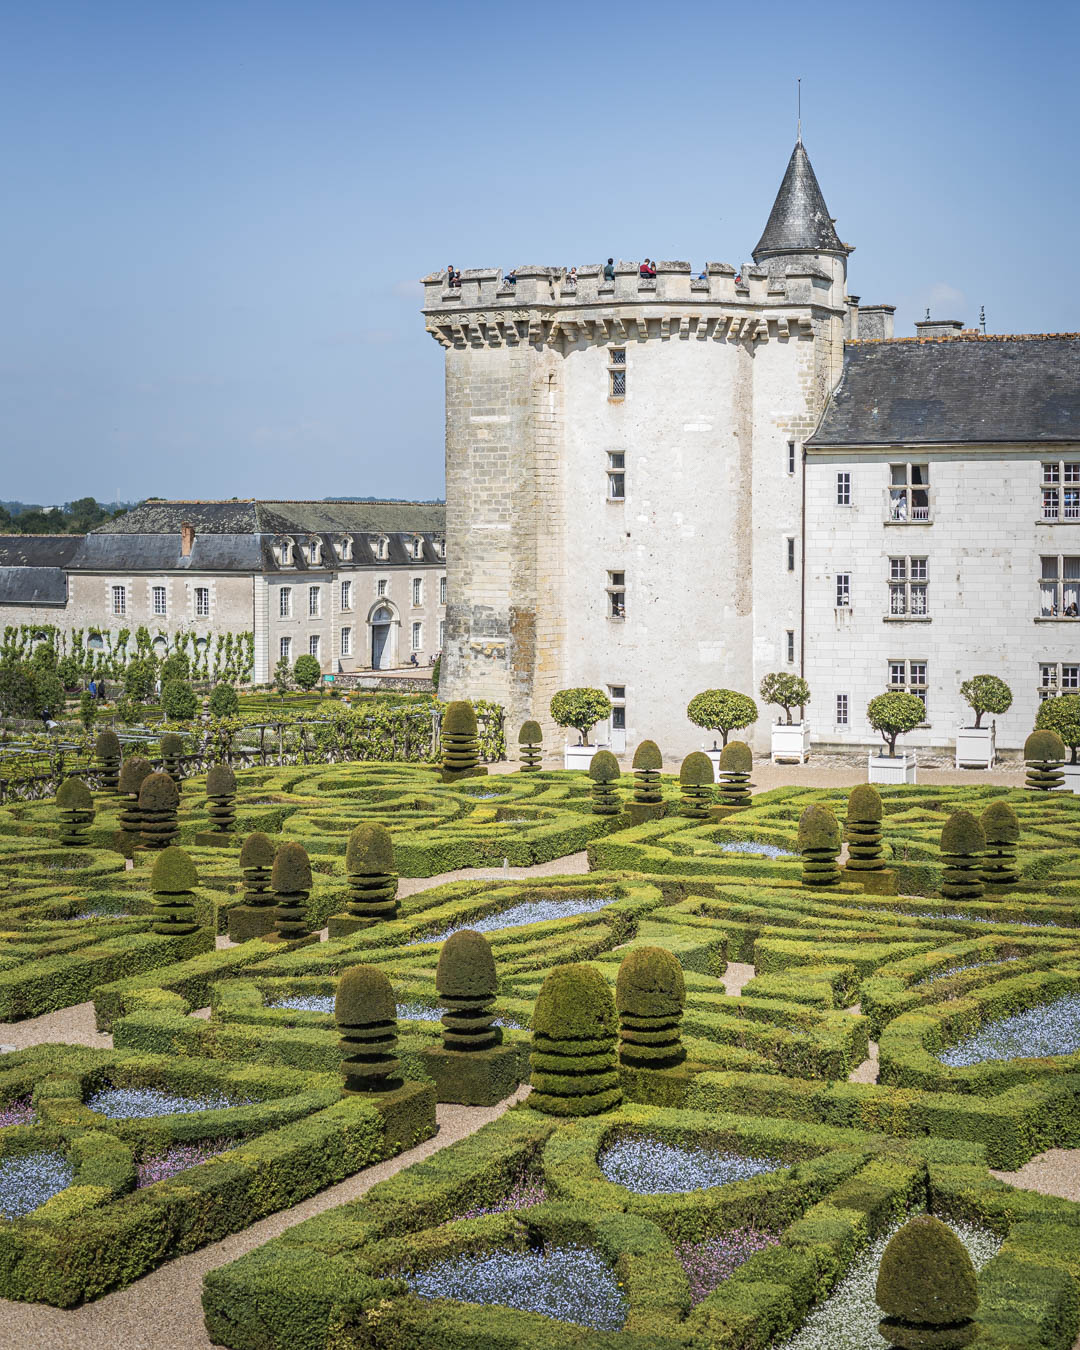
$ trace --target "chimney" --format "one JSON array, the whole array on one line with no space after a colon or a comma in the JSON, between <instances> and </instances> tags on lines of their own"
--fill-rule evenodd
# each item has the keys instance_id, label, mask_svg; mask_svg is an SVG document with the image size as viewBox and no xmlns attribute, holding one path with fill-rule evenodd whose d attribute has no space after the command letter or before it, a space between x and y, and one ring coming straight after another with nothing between
<instances>
[{"instance_id":1,"label":"chimney","mask_svg":"<svg viewBox=\"0 0 1080 1350\"><path fill-rule=\"evenodd\" d=\"M876 340L881 341L891 340L894 335L894 322L895 306L884 304L865 306L860 305L858 311L858 336L860 341Z\"/></svg>"},{"instance_id":2,"label":"chimney","mask_svg":"<svg viewBox=\"0 0 1080 1350\"><path fill-rule=\"evenodd\" d=\"M194 525L188 522L181 523L181 556L186 558L190 556L195 538L195 529Z\"/></svg>"},{"instance_id":3,"label":"chimney","mask_svg":"<svg viewBox=\"0 0 1080 1350\"><path fill-rule=\"evenodd\" d=\"M963 321L957 320L932 320L928 318L915 323L917 338L939 338L959 335L963 329Z\"/></svg>"}]
</instances>

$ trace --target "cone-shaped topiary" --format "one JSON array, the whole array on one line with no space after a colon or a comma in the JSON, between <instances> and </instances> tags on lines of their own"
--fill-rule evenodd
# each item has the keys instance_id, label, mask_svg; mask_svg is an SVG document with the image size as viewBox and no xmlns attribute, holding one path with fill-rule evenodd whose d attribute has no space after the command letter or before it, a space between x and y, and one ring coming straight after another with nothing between
<instances>
[{"instance_id":1,"label":"cone-shaped topiary","mask_svg":"<svg viewBox=\"0 0 1080 1350\"><path fill-rule=\"evenodd\" d=\"M141 784L139 796L141 843L149 849L162 849L173 843L179 835L177 819L179 802L179 793L175 782L169 774L162 772L148 774Z\"/></svg>"},{"instance_id":2,"label":"cone-shaped topiary","mask_svg":"<svg viewBox=\"0 0 1080 1350\"><path fill-rule=\"evenodd\" d=\"M612 816L620 813L620 801L616 787L621 771L617 759L610 751L601 749L594 754L590 762L588 773L592 780L593 814Z\"/></svg>"},{"instance_id":3,"label":"cone-shaped topiary","mask_svg":"<svg viewBox=\"0 0 1080 1350\"><path fill-rule=\"evenodd\" d=\"M455 778L470 775L479 767L479 744L477 719L472 705L464 701L455 701L448 704L442 720L441 735L443 781L451 781Z\"/></svg>"},{"instance_id":4,"label":"cone-shaped topiary","mask_svg":"<svg viewBox=\"0 0 1080 1350\"><path fill-rule=\"evenodd\" d=\"M721 803L728 806L747 806L750 802L752 785L750 779L753 763L752 751L746 743L739 741L732 741L724 746L720 756L718 770L721 785L720 790Z\"/></svg>"},{"instance_id":5,"label":"cone-shaped topiary","mask_svg":"<svg viewBox=\"0 0 1080 1350\"><path fill-rule=\"evenodd\" d=\"M803 874L802 883L810 888L835 885L841 881L841 873L836 861L841 849L840 828L831 807L822 803L814 803L807 807L800 817L797 846L802 857Z\"/></svg>"},{"instance_id":6,"label":"cone-shaped topiary","mask_svg":"<svg viewBox=\"0 0 1080 1350\"><path fill-rule=\"evenodd\" d=\"M472 930L461 930L452 934L443 944L436 971L436 990L446 1010L442 1017L444 1048L453 1051L474 1051L486 1049L502 1042L502 1030L494 1026L494 1002L497 986L495 961L485 935Z\"/></svg>"},{"instance_id":7,"label":"cone-shaped topiary","mask_svg":"<svg viewBox=\"0 0 1080 1350\"><path fill-rule=\"evenodd\" d=\"M374 822L365 822L354 828L349 837L346 852L346 870L348 881L348 897L345 910L350 916L373 923L395 918L398 911L396 896L398 877L396 873L392 837L384 825Z\"/></svg>"},{"instance_id":8,"label":"cone-shaped topiary","mask_svg":"<svg viewBox=\"0 0 1080 1350\"><path fill-rule=\"evenodd\" d=\"M708 819L708 806L713 802L714 771L712 762L704 752L696 751L688 755L682 762L680 769L681 802L679 810L682 815L698 819Z\"/></svg>"},{"instance_id":9,"label":"cone-shaped topiary","mask_svg":"<svg viewBox=\"0 0 1080 1350\"><path fill-rule=\"evenodd\" d=\"M656 743L650 740L645 740L639 744L634 755L632 765L635 776L633 800L636 804L644 806L653 806L661 803L660 777L662 768L662 754Z\"/></svg>"},{"instance_id":10,"label":"cone-shaped topiary","mask_svg":"<svg viewBox=\"0 0 1080 1350\"><path fill-rule=\"evenodd\" d=\"M521 772L532 772L539 771L542 766L542 732L538 723L533 720L527 720L521 727L518 738L518 743L520 748Z\"/></svg>"},{"instance_id":11,"label":"cone-shaped topiary","mask_svg":"<svg viewBox=\"0 0 1080 1350\"><path fill-rule=\"evenodd\" d=\"M272 869L271 882L276 904L275 926L278 939L289 941L304 937L307 932L306 905L313 884L309 856L299 843L289 842L280 846L276 852Z\"/></svg>"},{"instance_id":12,"label":"cone-shaped topiary","mask_svg":"<svg viewBox=\"0 0 1080 1350\"><path fill-rule=\"evenodd\" d=\"M665 948L643 947L630 952L622 962L617 975L616 996L620 1037L619 1057L623 1064L633 1067L660 1068L675 1066L686 1057L678 1032L685 1001L685 985L682 969L677 959Z\"/></svg>"},{"instance_id":13,"label":"cone-shaped topiary","mask_svg":"<svg viewBox=\"0 0 1080 1350\"><path fill-rule=\"evenodd\" d=\"M586 1116L609 1110L621 1100L615 1053L617 1014L611 989L596 967L582 964L557 966L548 973L535 1002L532 1024L532 1092L529 1098L529 1107L554 1116Z\"/></svg>"},{"instance_id":14,"label":"cone-shaped topiary","mask_svg":"<svg viewBox=\"0 0 1080 1350\"><path fill-rule=\"evenodd\" d=\"M1024 745L1024 756L1027 766L1025 786L1032 789L1051 790L1059 788L1064 782L1063 768L1066 758L1066 748L1060 736L1055 732L1048 730L1036 730L1029 735Z\"/></svg>"},{"instance_id":15,"label":"cone-shaped topiary","mask_svg":"<svg viewBox=\"0 0 1080 1350\"><path fill-rule=\"evenodd\" d=\"M118 777L118 791L123 800L119 816L120 832L132 837L129 842L132 847L141 841L142 814L139 805L138 798L142 783L153 771L152 766L146 758L139 756L132 756L124 761Z\"/></svg>"},{"instance_id":16,"label":"cone-shaped topiary","mask_svg":"<svg viewBox=\"0 0 1080 1350\"><path fill-rule=\"evenodd\" d=\"M946 1350L971 1344L978 1330L974 1319L978 1306L977 1277L970 1255L954 1231L935 1217L923 1213L908 1221L888 1242L879 1267L875 1298L885 1317L879 1325L879 1332L889 1344L911 1350Z\"/></svg>"},{"instance_id":17,"label":"cone-shaped topiary","mask_svg":"<svg viewBox=\"0 0 1080 1350\"><path fill-rule=\"evenodd\" d=\"M397 1022L395 997L387 976L375 966L359 965L345 970L340 979L335 999L335 1020L341 1036L342 1069L345 1094L385 1091L400 1087L400 1062L395 1053L397 1041Z\"/></svg>"},{"instance_id":18,"label":"cone-shaped topiary","mask_svg":"<svg viewBox=\"0 0 1080 1350\"><path fill-rule=\"evenodd\" d=\"M87 832L95 814L92 794L82 779L73 777L62 781L56 795L56 804L60 815L59 838L62 845L69 847L85 847L88 840Z\"/></svg>"},{"instance_id":19,"label":"cone-shaped topiary","mask_svg":"<svg viewBox=\"0 0 1080 1350\"><path fill-rule=\"evenodd\" d=\"M121 764L121 746L116 733L109 727L99 733L95 745L95 755L99 769L99 777L102 791L109 793L116 793Z\"/></svg>"},{"instance_id":20,"label":"cone-shaped topiary","mask_svg":"<svg viewBox=\"0 0 1080 1350\"><path fill-rule=\"evenodd\" d=\"M859 784L852 790L848 800L846 827L849 849L848 869L852 871L878 871L883 869L881 824L883 817L882 801L877 789L870 784Z\"/></svg>"},{"instance_id":21,"label":"cone-shaped topiary","mask_svg":"<svg viewBox=\"0 0 1080 1350\"><path fill-rule=\"evenodd\" d=\"M198 880L197 871L189 855L181 848L171 846L163 849L157 857L151 875L153 915L152 931L163 936L182 936L196 931L197 927L193 892Z\"/></svg>"},{"instance_id":22,"label":"cone-shaped topiary","mask_svg":"<svg viewBox=\"0 0 1080 1350\"><path fill-rule=\"evenodd\" d=\"M1016 846L1020 837L1020 823L1015 811L1008 802L999 799L992 802L982 813L980 820L986 843L986 853L983 860L982 876L985 886L994 892L1002 892L1014 886L1019 879Z\"/></svg>"},{"instance_id":23,"label":"cone-shaped topiary","mask_svg":"<svg viewBox=\"0 0 1080 1350\"><path fill-rule=\"evenodd\" d=\"M235 812L236 778L231 766L220 764L211 768L207 776L206 785L208 801L208 812L213 830L217 833L231 832L235 827Z\"/></svg>"},{"instance_id":24,"label":"cone-shaped topiary","mask_svg":"<svg viewBox=\"0 0 1080 1350\"><path fill-rule=\"evenodd\" d=\"M183 738L175 732L169 732L162 735L159 744L164 768L179 789L183 776L182 758L185 750Z\"/></svg>"},{"instance_id":25,"label":"cone-shaped topiary","mask_svg":"<svg viewBox=\"0 0 1080 1350\"><path fill-rule=\"evenodd\" d=\"M981 824L973 814L964 810L958 810L950 815L942 830L940 843L943 866L942 895L951 900L977 900L984 895L981 856L986 843Z\"/></svg>"},{"instance_id":26,"label":"cone-shaped topiary","mask_svg":"<svg viewBox=\"0 0 1080 1350\"><path fill-rule=\"evenodd\" d=\"M240 861L245 887L244 904L259 907L269 907L277 902L271 888L272 869L275 856L275 846L265 833L253 832L245 840L240 852Z\"/></svg>"}]
</instances>

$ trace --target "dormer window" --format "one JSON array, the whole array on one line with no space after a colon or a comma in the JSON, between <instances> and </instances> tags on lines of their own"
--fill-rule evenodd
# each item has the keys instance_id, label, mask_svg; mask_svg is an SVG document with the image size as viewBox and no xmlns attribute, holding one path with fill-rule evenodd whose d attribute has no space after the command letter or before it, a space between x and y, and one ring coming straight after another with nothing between
<instances>
[{"instance_id":1,"label":"dormer window","mask_svg":"<svg viewBox=\"0 0 1080 1350\"><path fill-rule=\"evenodd\" d=\"M434 551L437 558L441 560L445 558L445 539L441 537L436 537L433 541Z\"/></svg>"},{"instance_id":2,"label":"dormer window","mask_svg":"<svg viewBox=\"0 0 1080 1350\"><path fill-rule=\"evenodd\" d=\"M309 564L314 566L321 565L322 544L320 539L316 538L309 539L308 550Z\"/></svg>"},{"instance_id":3,"label":"dormer window","mask_svg":"<svg viewBox=\"0 0 1080 1350\"><path fill-rule=\"evenodd\" d=\"M339 549L341 561L352 561L353 542L351 536L344 536L340 541Z\"/></svg>"},{"instance_id":4,"label":"dormer window","mask_svg":"<svg viewBox=\"0 0 1080 1350\"><path fill-rule=\"evenodd\" d=\"M279 550L280 556L280 561L283 566L291 566L293 561L292 552L293 544L292 540L286 539L281 542Z\"/></svg>"},{"instance_id":5,"label":"dormer window","mask_svg":"<svg viewBox=\"0 0 1080 1350\"><path fill-rule=\"evenodd\" d=\"M389 553L389 540L386 535L375 537L371 542L371 547L375 558L381 561L387 561Z\"/></svg>"},{"instance_id":6,"label":"dormer window","mask_svg":"<svg viewBox=\"0 0 1080 1350\"><path fill-rule=\"evenodd\" d=\"M422 536L418 535L413 537L410 546L410 555L413 560L419 560L423 558L424 542Z\"/></svg>"}]
</instances>

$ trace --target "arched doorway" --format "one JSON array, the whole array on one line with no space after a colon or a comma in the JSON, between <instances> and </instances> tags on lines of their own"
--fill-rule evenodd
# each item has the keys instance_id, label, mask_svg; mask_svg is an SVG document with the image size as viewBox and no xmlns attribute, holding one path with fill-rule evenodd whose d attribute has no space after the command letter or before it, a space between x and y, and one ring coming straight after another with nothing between
<instances>
[{"instance_id":1,"label":"arched doorway","mask_svg":"<svg viewBox=\"0 0 1080 1350\"><path fill-rule=\"evenodd\" d=\"M389 668L392 660L390 637L393 614L386 606L379 606L371 616L371 667L375 670Z\"/></svg>"}]
</instances>

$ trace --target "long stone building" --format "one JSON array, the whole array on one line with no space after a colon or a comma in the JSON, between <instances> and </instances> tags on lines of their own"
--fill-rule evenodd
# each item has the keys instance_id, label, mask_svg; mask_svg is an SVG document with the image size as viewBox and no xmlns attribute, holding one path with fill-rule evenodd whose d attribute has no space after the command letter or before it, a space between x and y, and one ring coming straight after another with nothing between
<instances>
[{"instance_id":1,"label":"long stone building","mask_svg":"<svg viewBox=\"0 0 1080 1350\"><path fill-rule=\"evenodd\" d=\"M894 339L892 305L864 305L846 289L850 245L840 240L800 137L750 266L658 262L651 277L633 263L581 266L574 281L561 269L528 265L507 276L487 268L425 277L425 327L445 349L448 607L442 689L447 697L482 696L505 704L511 726L531 716L545 721L550 744L561 743L547 710L556 689L583 684L607 689L615 706L610 724L597 730L616 750L650 736L678 755L706 739L684 716L689 698L704 688L726 687L752 694L771 670L802 672L812 686L808 720L817 743L880 744L865 718L868 699L890 687L913 690L927 701L927 722L912 741L945 748L969 717L958 687L976 672L1000 674L1014 689L1014 706L998 723L998 746L1021 746L1042 697L1080 684L1080 619L1080 339L1077 335L987 338L954 322L922 322L914 339ZM774 709L764 708L750 738L765 749Z\"/></svg>"}]
</instances>

